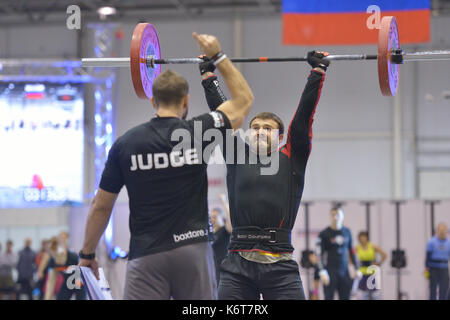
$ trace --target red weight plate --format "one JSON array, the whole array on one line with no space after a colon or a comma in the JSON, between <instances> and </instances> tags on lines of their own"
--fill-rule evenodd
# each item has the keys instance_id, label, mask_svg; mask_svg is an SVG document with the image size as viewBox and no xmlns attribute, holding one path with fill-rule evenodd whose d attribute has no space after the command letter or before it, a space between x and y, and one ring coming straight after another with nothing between
<instances>
[{"instance_id":1,"label":"red weight plate","mask_svg":"<svg viewBox=\"0 0 450 320\"><path fill-rule=\"evenodd\" d=\"M161 65L157 65L153 68L147 66L146 57L153 55L155 59L160 59L161 56L159 40L156 30L152 24L148 23L139 23L135 28L132 37L130 51L130 59L131 75L135 91L138 97L142 99L150 99L152 96L152 84L161 71Z\"/></svg>"},{"instance_id":2,"label":"red weight plate","mask_svg":"<svg viewBox=\"0 0 450 320\"><path fill-rule=\"evenodd\" d=\"M395 17L391 16L384 16L381 21L381 27L379 31L378 48L378 74L380 87L381 91L384 96L395 96L397 91L399 78L399 65L391 62L391 52L399 48L399 40L397 23Z\"/></svg>"}]
</instances>

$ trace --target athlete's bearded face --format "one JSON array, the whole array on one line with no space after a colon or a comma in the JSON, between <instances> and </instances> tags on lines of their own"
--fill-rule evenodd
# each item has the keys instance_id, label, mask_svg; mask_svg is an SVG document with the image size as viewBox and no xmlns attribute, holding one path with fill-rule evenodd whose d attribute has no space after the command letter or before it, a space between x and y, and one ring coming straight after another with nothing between
<instances>
[{"instance_id":1,"label":"athlete's bearded face","mask_svg":"<svg viewBox=\"0 0 450 320\"><path fill-rule=\"evenodd\" d=\"M253 150L258 154L263 155L270 155L272 151L275 151L283 138L283 134L279 135L278 126L277 122L271 119L263 119L255 118L250 125L250 145Z\"/></svg>"}]
</instances>

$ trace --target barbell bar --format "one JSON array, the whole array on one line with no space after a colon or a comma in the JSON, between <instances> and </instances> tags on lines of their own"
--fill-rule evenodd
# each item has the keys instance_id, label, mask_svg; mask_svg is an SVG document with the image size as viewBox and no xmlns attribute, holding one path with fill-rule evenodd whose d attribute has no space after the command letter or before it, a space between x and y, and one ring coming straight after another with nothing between
<instances>
[{"instance_id":1,"label":"barbell bar","mask_svg":"<svg viewBox=\"0 0 450 320\"><path fill-rule=\"evenodd\" d=\"M393 57L400 55L403 61L422 61L433 60L437 61L450 60L450 51L441 50L439 51L429 51L409 53L392 53ZM130 67L130 58L82 58L82 67ZM229 58L234 63L270 62L286 62L307 61L307 57L259 57L257 58ZM149 66L156 64L197 64L203 62L204 60L200 58L178 58L156 59L152 56L148 56L145 63ZM378 60L378 55L358 54L348 54L346 55L330 55L324 58L331 61L336 60L340 61L359 60ZM400 63L392 61L394 63Z\"/></svg>"},{"instance_id":2,"label":"barbell bar","mask_svg":"<svg viewBox=\"0 0 450 320\"><path fill-rule=\"evenodd\" d=\"M130 67L130 58L82 58L82 67ZM307 57L259 57L257 58L229 58L234 63L270 62L284 62L307 61ZM146 65L151 66L157 64L197 64L203 62L204 60L200 58L179 58L155 59L154 56L146 56ZM330 55L325 58L329 60L376 60L378 56L374 55L353 54L355 55Z\"/></svg>"}]
</instances>

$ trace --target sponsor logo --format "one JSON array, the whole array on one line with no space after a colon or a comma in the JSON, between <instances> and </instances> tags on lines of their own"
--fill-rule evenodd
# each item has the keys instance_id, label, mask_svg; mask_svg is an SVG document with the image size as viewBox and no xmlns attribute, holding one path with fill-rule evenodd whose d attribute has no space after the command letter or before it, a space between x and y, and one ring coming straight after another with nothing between
<instances>
[{"instance_id":1,"label":"sponsor logo","mask_svg":"<svg viewBox=\"0 0 450 320\"><path fill-rule=\"evenodd\" d=\"M271 238L271 236L269 235L251 235L253 234L246 235L238 234L237 237L237 239L241 239L256 240L270 240Z\"/></svg>"},{"instance_id":2,"label":"sponsor logo","mask_svg":"<svg viewBox=\"0 0 450 320\"><path fill-rule=\"evenodd\" d=\"M199 229L201 230L189 231L187 232L179 235L173 234L174 241L177 243L181 241L183 241L196 238L203 237L207 235L209 235L208 234L207 230Z\"/></svg>"}]
</instances>

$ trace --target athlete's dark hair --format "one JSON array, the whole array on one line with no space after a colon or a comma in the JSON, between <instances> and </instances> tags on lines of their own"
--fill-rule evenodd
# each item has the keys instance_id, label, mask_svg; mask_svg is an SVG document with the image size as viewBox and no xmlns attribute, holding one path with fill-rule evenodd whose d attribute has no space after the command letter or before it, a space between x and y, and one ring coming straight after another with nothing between
<instances>
[{"instance_id":1,"label":"athlete's dark hair","mask_svg":"<svg viewBox=\"0 0 450 320\"><path fill-rule=\"evenodd\" d=\"M179 104L186 95L188 94L189 88L187 81L180 75L174 71L169 69L163 72L157 77L152 86L152 91L155 102L158 107L161 104L168 105Z\"/></svg>"},{"instance_id":2,"label":"athlete's dark hair","mask_svg":"<svg viewBox=\"0 0 450 320\"><path fill-rule=\"evenodd\" d=\"M359 231L358 238L358 240L361 236L365 236L369 241L369 235L367 231L361 231L360 233Z\"/></svg>"},{"instance_id":3,"label":"athlete's dark hair","mask_svg":"<svg viewBox=\"0 0 450 320\"><path fill-rule=\"evenodd\" d=\"M283 122L278 116L273 113L269 112L260 112L262 113L258 113L250 122L249 126L251 127L252 122L256 119L261 119L265 120L269 119L274 121L278 124L278 128L279 132L280 135L284 133L284 126Z\"/></svg>"}]
</instances>

